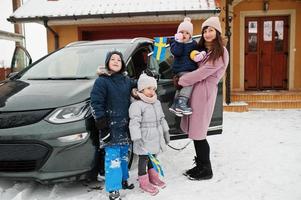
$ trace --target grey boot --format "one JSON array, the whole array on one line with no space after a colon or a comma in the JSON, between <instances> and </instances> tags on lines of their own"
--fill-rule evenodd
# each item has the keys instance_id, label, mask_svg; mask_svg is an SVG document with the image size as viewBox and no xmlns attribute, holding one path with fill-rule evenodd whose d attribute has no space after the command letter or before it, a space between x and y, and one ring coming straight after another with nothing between
<instances>
[{"instance_id":1,"label":"grey boot","mask_svg":"<svg viewBox=\"0 0 301 200\"><path fill-rule=\"evenodd\" d=\"M175 114L176 116L181 117L184 115L179 111L176 111L176 102L178 101L178 97L176 97L173 102L173 103L169 109L169 111Z\"/></svg>"},{"instance_id":2,"label":"grey boot","mask_svg":"<svg viewBox=\"0 0 301 200\"><path fill-rule=\"evenodd\" d=\"M188 98L183 96L179 96L177 100L176 101L175 110L182 113L184 115L190 115L192 114L192 110L189 106L188 108L188 100L189 100Z\"/></svg>"}]
</instances>

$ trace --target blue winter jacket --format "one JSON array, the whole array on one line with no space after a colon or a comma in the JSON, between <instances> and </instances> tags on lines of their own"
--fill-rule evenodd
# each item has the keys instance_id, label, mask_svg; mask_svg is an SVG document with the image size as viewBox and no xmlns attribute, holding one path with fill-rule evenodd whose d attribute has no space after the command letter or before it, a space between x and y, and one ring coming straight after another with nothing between
<instances>
[{"instance_id":1,"label":"blue winter jacket","mask_svg":"<svg viewBox=\"0 0 301 200\"><path fill-rule=\"evenodd\" d=\"M176 74L180 72L189 72L194 70L197 69L197 65L194 61L190 59L190 52L197 49L197 42L193 40L191 41L193 42L185 43L180 43L174 40L172 40L171 43L171 52L174 56L174 60L172 68L174 73Z\"/></svg>"},{"instance_id":2,"label":"blue winter jacket","mask_svg":"<svg viewBox=\"0 0 301 200\"><path fill-rule=\"evenodd\" d=\"M108 120L111 137L110 141L105 145L115 145L130 144L129 128L128 130L129 116L128 111L130 104L130 99L131 89L136 86L136 82L132 80L128 77L122 74L118 73L110 76L103 75L97 78L92 89L91 94L91 101L92 113L96 121L104 117Z\"/></svg>"}]
</instances>

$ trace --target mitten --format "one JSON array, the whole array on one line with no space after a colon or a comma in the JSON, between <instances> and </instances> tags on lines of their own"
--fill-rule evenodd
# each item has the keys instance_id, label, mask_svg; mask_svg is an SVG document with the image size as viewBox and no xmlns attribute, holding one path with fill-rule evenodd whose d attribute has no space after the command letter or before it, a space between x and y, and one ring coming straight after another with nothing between
<instances>
[{"instance_id":1,"label":"mitten","mask_svg":"<svg viewBox=\"0 0 301 200\"><path fill-rule=\"evenodd\" d=\"M111 128L107 127L106 128L99 130L99 133L100 143L108 143L111 139L110 129Z\"/></svg>"},{"instance_id":2,"label":"mitten","mask_svg":"<svg viewBox=\"0 0 301 200\"><path fill-rule=\"evenodd\" d=\"M176 33L175 36L175 40L179 42L183 42L183 34L181 33Z\"/></svg>"},{"instance_id":3,"label":"mitten","mask_svg":"<svg viewBox=\"0 0 301 200\"><path fill-rule=\"evenodd\" d=\"M194 54L196 55L192 58L193 61L198 62L202 61L205 57L206 56L206 52L204 51L199 52L198 54Z\"/></svg>"}]
</instances>

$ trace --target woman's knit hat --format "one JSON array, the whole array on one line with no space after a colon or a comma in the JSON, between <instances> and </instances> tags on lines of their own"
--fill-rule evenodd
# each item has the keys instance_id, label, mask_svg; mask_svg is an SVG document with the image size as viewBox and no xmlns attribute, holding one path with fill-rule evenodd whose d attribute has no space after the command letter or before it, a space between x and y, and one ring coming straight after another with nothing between
<instances>
[{"instance_id":1,"label":"woman's knit hat","mask_svg":"<svg viewBox=\"0 0 301 200\"><path fill-rule=\"evenodd\" d=\"M137 83L138 89L138 91L142 91L144 89L148 87L155 87L156 90L157 88L157 82L155 78L147 75L148 74L142 73L139 78Z\"/></svg>"},{"instance_id":2,"label":"woman's knit hat","mask_svg":"<svg viewBox=\"0 0 301 200\"><path fill-rule=\"evenodd\" d=\"M222 30L220 22L218 17L212 16L214 17L211 17L204 21L202 25L202 31L204 27L208 27L209 26L214 28L221 33L222 33Z\"/></svg>"},{"instance_id":3,"label":"woman's knit hat","mask_svg":"<svg viewBox=\"0 0 301 200\"><path fill-rule=\"evenodd\" d=\"M183 21L183 23L182 21L178 27L177 32L178 34L179 32L184 30L188 32L192 37L193 33L193 24L191 23L191 19L189 17L185 17Z\"/></svg>"},{"instance_id":4,"label":"woman's knit hat","mask_svg":"<svg viewBox=\"0 0 301 200\"><path fill-rule=\"evenodd\" d=\"M109 51L106 55L105 64L106 69L109 70L110 70L109 67L109 62L110 60L112 55L115 54L119 55L121 59L122 66L120 71L118 72L122 73L126 70L126 66L124 60L123 61L123 56L121 52L116 50L111 50L113 51Z\"/></svg>"}]
</instances>

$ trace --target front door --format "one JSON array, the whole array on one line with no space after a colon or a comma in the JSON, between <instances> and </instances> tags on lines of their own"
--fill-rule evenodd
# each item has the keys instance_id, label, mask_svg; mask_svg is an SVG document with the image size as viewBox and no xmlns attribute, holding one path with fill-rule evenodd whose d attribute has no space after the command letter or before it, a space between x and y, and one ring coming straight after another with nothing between
<instances>
[{"instance_id":1,"label":"front door","mask_svg":"<svg viewBox=\"0 0 301 200\"><path fill-rule=\"evenodd\" d=\"M245 38L245 90L267 90L271 89L276 90L280 90L287 89L287 85L288 79L287 80L288 44L288 16L273 16L269 17L246 17Z\"/></svg>"}]
</instances>

